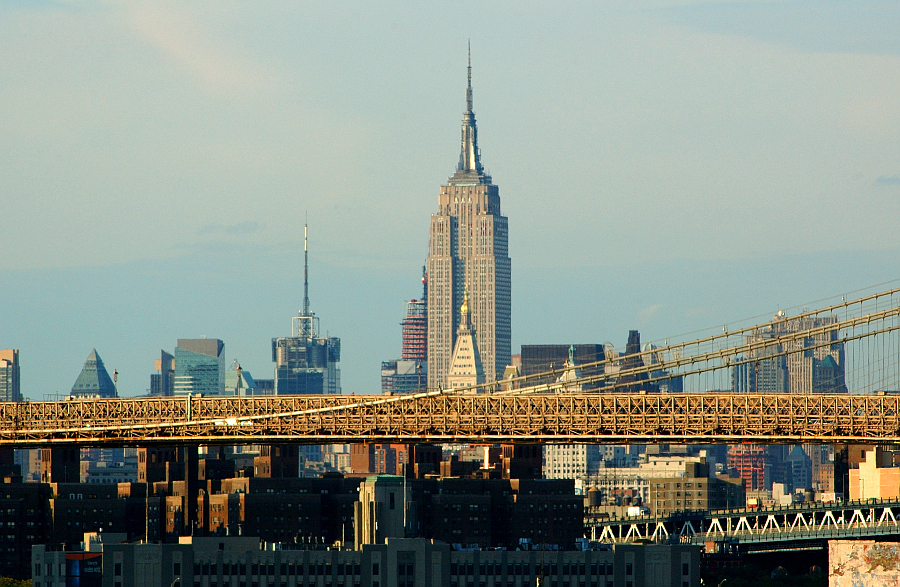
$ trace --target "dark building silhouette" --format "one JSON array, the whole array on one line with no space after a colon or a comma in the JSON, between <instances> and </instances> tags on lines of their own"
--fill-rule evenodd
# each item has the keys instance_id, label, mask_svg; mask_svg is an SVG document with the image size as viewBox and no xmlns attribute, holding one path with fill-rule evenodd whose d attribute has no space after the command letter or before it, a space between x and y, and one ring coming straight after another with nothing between
<instances>
[{"instance_id":1,"label":"dark building silhouette","mask_svg":"<svg viewBox=\"0 0 900 587\"><path fill-rule=\"evenodd\" d=\"M42 483L80 483L80 448L42 448L40 450L41 470L40 479Z\"/></svg>"},{"instance_id":2,"label":"dark building silhouette","mask_svg":"<svg viewBox=\"0 0 900 587\"><path fill-rule=\"evenodd\" d=\"M358 541L366 542L366 536L378 540L401 533L453 543L489 547L503 547L514 550L524 538L535 544L556 544L565 549L573 549L577 539L583 535L583 497L574 495L574 480L476 479L445 478L404 481L397 476L373 476L366 479L359 491L361 501L356 507L355 527Z\"/></svg>"},{"instance_id":3,"label":"dark building silhouette","mask_svg":"<svg viewBox=\"0 0 900 587\"><path fill-rule=\"evenodd\" d=\"M296 445L261 445L260 450L260 455L254 458L254 477L269 478L298 478L300 468L300 448Z\"/></svg>"},{"instance_id":4,"label":"dark building silhouette","mask_svg":"<svg viewBox=\"0 0 900 587\"><path fill-rule=\"evenodd\" d=\"M574 348L574 355L582 377L602 374L604 370L603 365L590 365L605 359L605 353L603 344L547 344L543 345L521 345L521 375L530 377L520 385L525 386L556 382L569 358L570 348ZM596 389L602 386L602 381L584 385L584 389ZM556 373L542 377L531 377L537 374L547 372L552 370Z\"/></svg>"},{"instance_id":5,"label":"dark building silhouette","mask_svg":"<svg viewBox=\"0 0 900 587\"><path fill-rule=\"evenodd\" d=\"M640 355L641 351L640 333L636 330L630 330L625 352L620 363L619 371L625 371L640 368L645 366L643 359ZM641 391L654 392L658 391L658 386L654 383L645 383L649 378L647 372L632 374L625 374L617 379L617 384L633 384L623 387L619 387L618 391L633 392Z\"/></svg>"},{"instance_id":6,"label":"dark building silhouette","mask_svg":"<svg viewBox=\"0 0 900 587\"><path fill-rule=\"evenodd\" d=\"M193 445L138 448L138 482L150 484L150 496L158 496L165 499L166 521L166 531L169 536L189 535L197 523L197 497L200 486L198 446Z\"/></svg>"},{"instance_id":7,"label":"dark building silhouette","mask_svg":"<svg viewBox=\"0 0 900 587\"><path fill-rule=\"evenodd\" d=\"M373 444L351 444L351 469L354 474L383 474L399 476L405 476L409 478L423 478L428 475L441 473L442 450L440 446L425 444L412 445L408 444Z\"/></svg>"},{"instance_id":8,"label":"dark building silhouette","mask_svg":"<svg viewBox=\"0 0 900 587\"><path fill-rule=\"evenodd\" d=\"M511 444L502 446L502 453L501 462L503 479L541 479L543 475L543 453L541 445L529 445Z\"/></svg>"},{"instance_id":9,"label":"dark building silhouette","mask_svg":"<svg viewBox=\"0 0 900 587\"><path fill-rule=\"evenodd\" d=\"M50 501L52 488L47 484L13 482L0 485L0 521L3 525L3 530L0 534L0 576L23 580L31 577L31 546L54 539Z\"/></svg>"}]
</instances>

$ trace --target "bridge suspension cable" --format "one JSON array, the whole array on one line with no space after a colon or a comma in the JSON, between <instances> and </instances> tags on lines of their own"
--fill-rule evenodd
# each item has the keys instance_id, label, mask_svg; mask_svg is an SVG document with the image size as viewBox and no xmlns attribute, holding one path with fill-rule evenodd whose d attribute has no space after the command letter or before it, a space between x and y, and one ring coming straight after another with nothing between
<instances>
[{"instance_id":1,"label":"bridge suspension cable","mask_svg":"<svg viewBox=\"0 0 900 587\"><path fill-rule=\"evenodd\" d=\"M897 384L899 345L894 334L900 329L900 288L792 316L779 315L771 322L634 353L462 389L428 391L409 395L273 396L92 399L49 402L0 403L0 446L28 446L59 443L134 444L191 440L206 442L260 442L264 441L335 442L371 441L446 442L469 440L617 443L627 441L709 442L733 440L768 442L879 439L886 442L900 439L900 396L858 396L836 393L723 393L721 389L703 389L709 393L653 393L653 385L678 379L753 367L766 361L837 352L846 344L866 340L865 353L851 353L850 369L832 377L831 391L840 388L848 372L855 390L874 391L875 382ZM585 377L557 379L575 369L590 371ZM870 375L874 367L883 371L879 379Z\"/></svg>"}]
</instances>

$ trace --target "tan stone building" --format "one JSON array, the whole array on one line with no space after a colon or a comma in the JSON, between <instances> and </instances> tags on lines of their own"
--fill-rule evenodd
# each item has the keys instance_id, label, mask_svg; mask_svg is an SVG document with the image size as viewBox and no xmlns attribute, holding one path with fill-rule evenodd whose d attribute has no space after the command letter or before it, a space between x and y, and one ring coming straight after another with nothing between
<instances>
[{"instance_id":1,"label":"tan stone building","mask_svg":"<svg viewBox=\"0 0 900 587\"><path fill-rule=\"evenodd\" d=\"M460 311L461 319L455 343L450 368L446 380L446 389L457 389L471 387L485 382L484 372L477 343L477 338L472 328L468 307L467 294Z\"/></svg>"},{"instance_id":2,"label":"tan stone building","mask_svg":"<svg viewBox=\"0 0 900 587\"><path fill-rule=\"evenodd\" d=\"M499 380L511 359L511 297L507 218L501 214L499 190L482 166L477 141L477 127L473 110L470 61L468 71L467 108L462 121L461 152L456 172L440 190L438 211L431 216L429 249L427 261L428 294L427 301L428 327L428 388L445 387L460 318L457 311L463 300L464 293L468 291L470 316L487 381Z\"/></svg>"},{"instance_id":3,"label":"tan stone building","mask_svg":"<svg viewBox=\"0 0 900 587\"><path fill-rule=\"evenodd\" d=\"M743 480L739 478L722 478L710 477L708 467L705 463L691 463L686 466L686 473L685 477L650 479L650 506L652 515L663 516L682 511L709 511L723 509L744 507L746 500Z\"/></svg>"},{"instance_id":4,"label":"tan stone building","mask_svg":"<svg viewBox=\"0 0 900 587\"><path fill-rule=\"evenodd\" d=\"M849 470L849 500L854 500L900 498L900 468L893 466L893 453L877 448L865 450L865 460L859 463L859 468Z\"/></svg>"}]
</instances>

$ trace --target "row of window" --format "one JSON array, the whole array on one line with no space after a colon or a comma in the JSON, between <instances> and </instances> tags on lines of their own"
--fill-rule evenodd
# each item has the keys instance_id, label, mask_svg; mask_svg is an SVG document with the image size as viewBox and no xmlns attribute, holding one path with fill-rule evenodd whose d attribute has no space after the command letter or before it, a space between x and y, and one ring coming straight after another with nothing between
<instances>
[{"instance_id":1,"label":"row of window","mask_svg":"<svg viewBox=\"0 0 900 587\"><path fill-rule=\"evenodd\" d=\"M577 583L571 583L567 581L560 583L554 579L543 581L542 586L547 587L613 587L614 583L612 579L600 580L594 580L590 582L585 581L581 581ZM529 577L527 580L515 582L513 579L496 579L492 582L493 587L531 587L533 579ZM488 587L487 582L483 580L476 584L475 581L461 582L454 580L451 583L451 587ZM634 587L633 581L629 580L626 583L626 587ZM686 583L684 587L689 587Z\"/></svg>"},{"instance_id":2,"label":"row of window","mask_svg":"<svg viewBox=\"0 0 900 587\"><path fill-rule=\"evenodd\" d=\"M279 576L331 576L334 569L336 575L360 575L360 563L341 563L334 565L330 563L311 563L307 565L300 563L282 563L278 566ZM223 563L220 570L218 563L194 563L194 575L215 576L220 574L246 576L249 567L250 575L276 575L276 565L272 563L267 564L253 563ZM180 575L180 567L179 563L174 563L173 574ZM372 573L378 575L376 563Z\"/></svg>"},{"instance_id":3,"label":"row of window","mask_svg":"<svg viewBox=\"0 0 900 587\"><path fill-rule=\"evenodd\" d=\"M543 565L524 563L489 563L479 563L477 576L499 575L504 576L517 576L521 575L530 576L536 575L542 567L545 574L550 576L558 575L560 570L563 575L586 575L589 570L591 576L613 574L613 563L607 563L565 563L561 564L553 563ZM464 575L475 576L475 563L451 563L450 575ZM626 575L631 575L633 571L633 563L626 563Z\"/></svg>"}]
</instances>

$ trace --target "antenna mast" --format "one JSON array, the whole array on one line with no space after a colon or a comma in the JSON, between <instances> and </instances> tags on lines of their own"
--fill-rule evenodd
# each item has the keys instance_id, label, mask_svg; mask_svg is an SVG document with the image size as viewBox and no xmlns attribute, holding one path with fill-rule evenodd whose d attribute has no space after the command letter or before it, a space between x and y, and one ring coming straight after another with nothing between
<instances>
[{"instance_id":1,"label":"antenna mast","mask_svg":"<svg viewBox=\"0 0 900 587\"><path fill-rule=\"evenodd\" d=\"M308 284L308 224L305 222L304 229L304 294L302 316L309 316L309 307Z\"/></svg>"},{"instance_id":2,"label":"antenna mast","mask_svg":"<svg viewBox=\"0 0 900 587\"><path fill-rule=\"evenodd\" d=\"M308 222L304 223L304 277L303 304L300 313L292 319L292 336L307 339L318 337L318 319L310 311L309 297L308 293L309 289L308 260Z\"/></svg>"},{"instance_id":3,"label":"antenna mast","mask_svg":"<svg viewBox=\"0 0 900 587\"><path fill-rule=\"evenodd\" d=\"M471 63L471 41L469 38L468 45L468 59L467 76L468 80L466 97L467 103L467 112L471 112L473 108L472 92L471 77L472 70Z\"/></svg>"}]
</instances>

